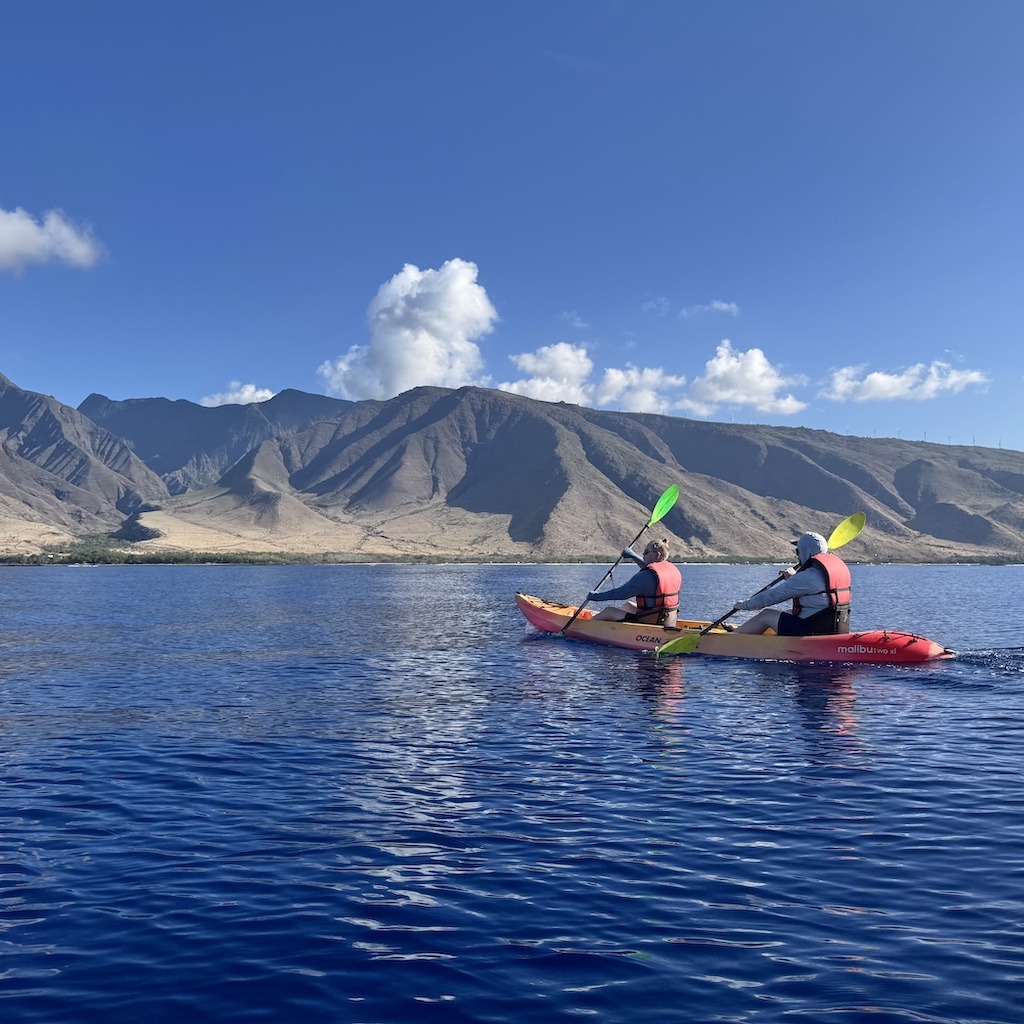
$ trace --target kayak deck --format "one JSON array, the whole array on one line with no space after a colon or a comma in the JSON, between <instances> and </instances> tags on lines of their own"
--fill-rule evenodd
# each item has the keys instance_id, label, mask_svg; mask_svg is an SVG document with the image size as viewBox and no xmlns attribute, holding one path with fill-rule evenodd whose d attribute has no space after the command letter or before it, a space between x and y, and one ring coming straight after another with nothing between
<instances>
[{"instance_id":1,"label":"kayak deck","mask_svg":"<svg viewBox=\"0 0 1024 1024\"><path fill-rule=\"evenodd\" d=\"M916 634L890 630L875 630L842 634L796 637L786 637L773 634L741 634L721 627L707 633L693 654L779 661L831 661L899 664L924 662L955 657L955 653L935 642ZM680 620L675 628L595 619L592 609L583 609L564 635L569 638L594 643L652 652L672 639L699 633L709 625L708 621ZM529 623L542 632L561 633L577 608L518 593L516 599L519 609Z\"/></svg>"}]
</instances>

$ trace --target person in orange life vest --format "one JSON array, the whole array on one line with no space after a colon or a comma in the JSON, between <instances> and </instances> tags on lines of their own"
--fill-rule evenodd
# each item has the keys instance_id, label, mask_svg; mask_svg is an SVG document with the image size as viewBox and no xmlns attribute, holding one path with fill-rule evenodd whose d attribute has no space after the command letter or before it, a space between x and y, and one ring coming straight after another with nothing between
<instances>
[{"instance_id":1,"label":"person in orange life vest","mask_svg":"<svg viewBox=\"0 0 1024 1024\"><path fill-rule=\"evenodd\" d=\"M652 540L645 547L642 557L630 548L623 549L622 556L633 560L641 569L623 585L606 591L589 593L586 600L601 602L626 600L622 606L604 609L595 615L594 619L635 622L660 625L675 626L681 586L681 573L668 559L668 548L666 540Z\"/></svg>"},{"instance_id":2,"label":"person in orange life vest","mask_svg":"<svg viewBox=\"0 0 1024 1024\"><path fill-rule=\"evenodd\" d=\"M743 611L761 610L737 628L737 633L760 634L770 629L782 636L797 636L845 633L849 631L851 583L849 567L837 555L828 553L827 541L819 533L807 532L794 542L800 564L798 569L786 569L785 578L773 584L764 591L736 604L734 610ZM793 602L791 611L771 610L772 606L788 600Z\"/></svg>"}]
</instances>

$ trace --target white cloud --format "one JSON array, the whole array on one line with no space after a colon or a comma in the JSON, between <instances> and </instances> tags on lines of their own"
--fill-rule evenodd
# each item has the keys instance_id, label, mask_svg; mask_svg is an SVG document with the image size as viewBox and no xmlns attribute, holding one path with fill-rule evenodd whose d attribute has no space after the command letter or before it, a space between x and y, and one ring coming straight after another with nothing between
<instances>
[{"instance_id":1,"label":"white cloud","mask_svg":"<svg viewBox=\"0 0 1024 1024\"><path fill-rule=\"evenodd\" d=\"M726 338L684 394L687 378L666 372L663 368L643 368L627 362L623 368L605 368L596 382L594 362L585 347L561 343L511 357L526 378L497 385L500 389L536 399L615 408L630 412L664 413L676 410L700 417L713 417L721 405L746 406L760 413L785 416L802 412L808 404L794 396L791 390L810 383L804 375L784 375L758 347L741 352ZM864 374L863 368L847 367L834 372L829 390L821 394L836 400L863 400L901 397L923 399L989 382L980 371L954 370L947 364L935 361L929 366L919 365L897 374Z\"/></svg>"},{"instance_id":2,"label":"white cloud","mask_svg":"<svg viewBox=\"0 0 1024 1024\"><path fill-rule=\"evenodd\" d=\"M575 311L564 311L559 318L571 328L580 330L589 329L590 325Z\"/></svg>"},{"instance_id":3,"label":"white cloud","mask_svg":"<svg viewBox=\"0 0 1024 1024\"><path fill-rule=\"evenodd\" d=\"M667 374L662 368L640 368L628 363L624 369L606 368L599 383L595 384L592 379L594 364L585 347L562 342L541 348L533 353L524 353L511 357L518 368L531 377L498 385L499 389L545 401L561 401L583 405L613 406L628 412L666 412L673 406L673 400L668 393L685 385L686 378Z\"/></svg>"},{"instance_id":4,"label":"white cloud","mask_svg":"<svg viewBox=\"0 0 1024 1024\"><path fill-rule=\"evenodd\" d=\"M740 311L736 303L716 299L706 304L695 305L683 308L678 315L682 318L688 318L707 313L719 313L737 317Z\"/></svg>"},{"instance_id":5,"label":"white cloud","mask_svg":"<svg viewBox=\"0 0 1024 1024\"><path fill-rule=\"evenodd\" d=\"M647 300L642 303L641 308L643 312L661 317L667 315L671 309L671 305L668 299L662 296L658 296Z\"/></svg>"},{"instance_id":6,"label":"white cloud","mask_svg":"<svg viewBox=\"0 0 1024 1024\"><path fill-rule=\"evenodd\" d=\"M513 382L505 382L498 385L499 389L532 398L547 401L561 401L577 404L587 404L593 399L593 386L588 382L594 366L585 348L561 342L549 346L545 346L532 353L523 353L509 357L519 370L532 376Z\"/></svg>"},{"instance_id":7,"label":"white cloud","mask_svg":"<svg viewBox=\"0 0 1024 1024\"><path fill-rule=\"evenodd\" d=\"M99 260L103 250L87 228L76 227L60 210L51 210L44 215L42 222L37 221L22 208L11 211L0 209L0 269L18 271L30 263L45 263L56 260L78 268L89 268Z\"/></svg>"},{"instance_id":8,"label":"white cloud","mask_svg":"<svg viewBox=\"0 0 1024 1024\"><path fill-rule=\"evenodd\" d=\"M874 371L866 372L866 366L849 366L833 371L827 388L821 392L821 396L837 401L879 401L899 399L924 400L934 398L943 393L957 393L972 385L986 385L990 380L984 373L974 370L955 370L946 362L935 360L929 365L919 363L897 372Z\"/></svg>"},{"instance_id":9,"label":"white cloud","mask_svg":"<svg viewBox=\"0 0 1024 1024\"><path fill-rule=\"evenodd\" d=\"M230 404L242 405L266 401L273 397L275 393L271 390L263 388L258 388L253 384L244 384L239 381L231 381L228 386L229 390L225 392L204 397L200 401L201 406L212 407Z\"/></svg>"},{"instance_id":10,"label":"white cloud","mask_svg":"<svg viewBox=\"0 0 1024 1024\"><path fill-rule=\"evenodd\" d=\"M687 396L679 403L678 408L702 417L712 416L720 404L750 405L759 412L786 415L801 411L807 405L789 394L780 397L779 392L788 386L807 383L804 377L785 377L770 363L761 349L755 348L742 352L733 350L731 341L725 339L718 345L715 356L705 364L705 374L695 379Z\"/></svg>"},{"instance_id":11,"label":"white cloud","mask_svg":"<svg viewBox=\"0 0 1024 1024\"><path fill-rule=\"evenodd\" d=\"M421 270L410 263L381 287L366 312L372 338L368 345L352 345L344 356L323 363L317 370L330 392L351 399L385 399L419 385L450 387L488 383L481 375L483 360L475 340L491 331L498 316L483 287L477 283L478 268L474 263L455 258L443 264L441 268Z\"/></svg>"},{"instance_id":12,"label":"white cloud","mask_svg":"<svg viewBox=\"0 0 1024 1024\"><path fill-rule=\"evenodd\" d=\"M492 386L476 340L490 332L499 316L479 282L475 263L453 258L437 269L422 270L409 264L382 286L366 312L371 334L369 344L352 345L344 355L325 362L317 369L329 392L354 400L388 398L417 386L459 387L470 384ZM734 350L731 342L725 339L686 392L688 379L659 367L644 367L628 361L624 366L597 370L587 347L562 341L509 357L522 376L496 385L501 390L539 400L651 413L683 412L710 417L720 404L746 405L764 413L789 415L807 407L784 389L808 382L802 377L785 377L756 347L745 352ZM703 309L738 316L736 304L715 300ZM651 298L644 306L650 313L663 314L671 309L667 299ZM561 313L562 320L579 327L586 326L574 310Z\"/></svg>"},{"instance_id":13,"label":"white cloud","mask_svg":"<svg viewBox=\"0 0 1024 1024\"><path fill-rule=\"evenodd\" d=\"M613 405L627 412L665 413L675 404L666 393L681 388L686 384L686 377L668 374L661 368L639 368L627 362L625 369L607 368L596 392L597 402L602 405Z\"/></svg>"}]
</instances>

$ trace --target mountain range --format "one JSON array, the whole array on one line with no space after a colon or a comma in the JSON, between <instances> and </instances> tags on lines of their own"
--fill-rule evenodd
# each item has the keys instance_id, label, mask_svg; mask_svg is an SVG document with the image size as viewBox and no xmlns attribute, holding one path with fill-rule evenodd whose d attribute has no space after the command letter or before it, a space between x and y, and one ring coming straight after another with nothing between
<instances>
[{"instance_id":1,"label":"mountain range","mask_svg":"<svg viewBox=\"0 0 1024 1024\"><path fill-rule=\"evenodd\" d=\"M1016 560L1024 555L1024 452L882 438L861 438L802 428L714 423L660 415L600 411L479 388L417 388L386 401L347 402L289 389L262 403L214 407L158 398L117 401L93 393L76 410L44 395L24 391L0 374L0 553L24 553L90 533L112 533L144 549L331 554L353 558L571 559L612 555L634 536L669 483L679 484L680 501L657 527L678 560L729 558L789 560L791 538L809 528L826 534L851 511L866 511L868 526L846 552L853 560Z\"/></svg>"}]
</instances>

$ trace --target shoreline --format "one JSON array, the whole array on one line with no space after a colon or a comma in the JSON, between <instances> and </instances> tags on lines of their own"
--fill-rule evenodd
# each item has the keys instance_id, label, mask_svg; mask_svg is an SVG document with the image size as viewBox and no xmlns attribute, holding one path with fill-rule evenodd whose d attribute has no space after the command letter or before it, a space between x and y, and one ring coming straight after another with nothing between
<instances>
[{"instance_id":1,"label":"shoreline","mask_svg":"<svg viewBox=\"0 0 1024 1024\"><path fill-rule=\"evenodd\" d=\"M605 566L615 562L615 556L582 556L576 559L512 558L501 556L472 558L435 555L409 556L363 556L328 554L321 556L296 553L271 554L263 552L129 552L117 551L108 557L92 558L71 554L64 556L44 554L22 555L0 555L0 567L39 568L43 567L168 566L367 566L401 565L467 566L472 565L515 566L563 566L584 565ZM901 559L844 559L850 566L946 566L951 567L1024 565L1019 556L963 557L939 560ZM676 560L675 564L682 567L721 565L779 566L792 564L780 559L734 556L717 556L703 559Z\"/></svg>"}]
</instances>

